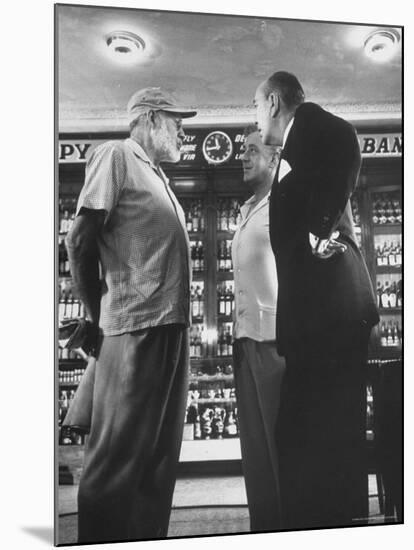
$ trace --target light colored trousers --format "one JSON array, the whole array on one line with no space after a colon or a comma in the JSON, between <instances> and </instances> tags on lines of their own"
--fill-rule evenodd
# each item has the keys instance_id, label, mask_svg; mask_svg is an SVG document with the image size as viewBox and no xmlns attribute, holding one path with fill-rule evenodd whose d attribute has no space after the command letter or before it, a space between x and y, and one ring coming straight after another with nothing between
<instances>
[{"instance_id":1,"label":"light colored trousers","mask_svg":"<svg viewBox=\"0 0 414 550\"><path fill-rule=\"evenodd\" d=\"M234 370L241 444L242 463L249 509L251 531L273 531L281 528L281 515L277 452L275 441L275 433L280 401L280 390L285 367L284 359L277 354L275 342L260 342L247 338L241 338L234 341Z\"/></svg>"}]
</instances>

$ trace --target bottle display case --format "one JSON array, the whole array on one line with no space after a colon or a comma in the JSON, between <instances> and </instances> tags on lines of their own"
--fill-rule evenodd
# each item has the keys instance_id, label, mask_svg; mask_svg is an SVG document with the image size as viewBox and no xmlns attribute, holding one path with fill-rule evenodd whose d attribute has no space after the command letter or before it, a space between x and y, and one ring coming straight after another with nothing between
<instances>
[{"instance_id":1,"label":"bottle display case","mask_svg":"<svg viewBox=\"0 0 414 550\"><path fill-rule=\"evenodd\" d=\"M231 244L238 223L240 207L250 195L243 183L239 160L236 165L200 167L171 167L166 170L171 187L183 208L191 246L192 281L190 290L191 308L189 385L183 444L188 447L218 448L238 442L238 415L233 370L233 333L234 287ZM351 200L351 204L358 244L366 260L376 294L381 321L373 331L369 353L370 364L401 358L403 339L402 309L403 305L402 248L402 196L401 159L364 159L358 186ZM83 183L84 170L78 167L72 176L69 169L59 188L59 233L58 238L59 294L58 320L84 316L84 309L73 292L64 240L74 218L77 198ZM83 358L65 350L59 350L59 419L61 423L86 364ZM372 419L373 411L372 388L367 384L367 434L372 436ZM61 440L62 444L82 444L82 439L67 436ZM203 451L201 456L220 458L220 452L216 451L211 455Z\"/></svg>"}]
</instances>

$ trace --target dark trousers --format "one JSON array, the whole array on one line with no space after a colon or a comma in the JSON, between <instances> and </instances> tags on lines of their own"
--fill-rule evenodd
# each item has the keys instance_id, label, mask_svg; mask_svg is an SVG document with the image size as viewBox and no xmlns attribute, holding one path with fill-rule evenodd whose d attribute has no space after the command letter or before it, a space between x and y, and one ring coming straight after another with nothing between
<instances>
[{"instance_id":1,"label":"dark trousers","mask_svg":"<svg viewBox=\"0 0 414 550\"><path fill-rule=\"evenodd\" d=\"M134 540L165 537L167 533L181 441L186 404L188 377L188 331L181 325L167 325L115 336L104 337L96 367L91 430L85 450L84 468L79 487L78 500L78 541L82 543Z\"/></svg>"},{"instance_id":2,"label":"dark trousers","mask_svg":"<svg viewBox=\"0 0 414 550\"><path fill-rule=\"evenodd\" d=\"M280 388L285 366L284 359L279 356L274 342L258 342L248 338L244 338L234 341L234 374L238 408L242 461L250 518L251 531L270 531L280 529L281 525L280 496L277 451L274 437L279 406Z\"/></svg>"},{"instance_id":3,"label":"dark trousers","mask_svg":"<svg viewBox=\"0 0 414 550\"><path fill-rule=\"evenodd\" d=\"M359 525L367 522L368 510L368 475L366 459L366 361L369 335L366 330L348 339L345 346L340 346L340 339L332 337L326 351L299 349L287 355L285 377L282 385L281 404L276 435L279 457L283 523L283 529L319 528L323 527ZM333 344L337 339L339 348L335 350Z\"/></svg>"}]
</instances>

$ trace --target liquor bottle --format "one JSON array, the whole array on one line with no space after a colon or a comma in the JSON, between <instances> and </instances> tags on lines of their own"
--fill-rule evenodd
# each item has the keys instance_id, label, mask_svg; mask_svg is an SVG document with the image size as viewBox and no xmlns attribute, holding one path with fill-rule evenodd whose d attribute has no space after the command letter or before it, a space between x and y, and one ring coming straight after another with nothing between
<instances>
[{"instance_id":1,"label":"liquor bottle","mask_svg":"<svg viewBox=\"0 0 414 550\"><path fill-rule=\"evenodd\" d=\"M378 200L376 196L377 195L373 195L373 209L372 220L374 225L378 224L379 223L378 204Z\"/></svg>"},{"instance_id":2,"label":"liquor bottle","mask_svg":"<svg viewBox=\"0 0 414 550\"><path fill-rule=\"evenodd\" d=\"M389 266L395 266L396 262L396 244L393 242L392 241L389 249L388 262Z\"/></svg>"},{"instance_id":3,"label":"liquor bottle","mask_svg":"<svg viewBox=\"0 0 414 550\"><path fill-rule=\"evenodd\" d=\"M213 413L212 409L208 408L207 407L203 413L202 412L201 419L201 430L203 439L210 439L212 432L212 420L211 418Z\"/></svg>"},{"instance_id":4,"label":"liquor bottle","mask_svg":"<svg viewBox=\"0 0 414 550\"><path fill-rule=\"evenodd\" d=\"M195 256L196 252L195 248L195 244L192 240L191 243L191 247L190 251L191 261L191 269L193 273L196 269L195 268Z\"/></svg>"},{"instance_id":5,"label":"liquor bottle","mask_svg":"<svg viewBox=\"0 0 414 550\"><path fill-rule=\"evenodd\" d=\"M198 241L198 259L199 271L204 271L204 254L203 245L202 241Z\"/></svg>"},{"instance_id":6,"label":"liquor bottle","mask_svg":"<svg viewBox=\"0 0 414 550\"><path fill-rule=\"evenodd\" d=\"M65 234L68 232L69 214L69 213L66 209L63 214L63 216L60 221L60 227L59 231L61 234Z\"/></svg>"},{"instance_id":7,"label":"liquor bottle","mask_svg":"<svg viewBox=\"0 0 414 550\"><path fill-rule=\"evenodd\" d=\"M381 249L379 245L378 244L375 248L376 262L378 267L382 265L382 253Z\"/></svg>"},{"instance_id":8,"label":"liquor bottle","mask_svg":"<svg viewBox=\"0 0 414 550\"><path fill-rule=\"evenodd\" d=\"M197 329L197 334L195 338L195 356L197 357L201 357L202 355L202 344L200 331L201 330Z\"/></svg>"},{"instance_id":9,"label":"liquor bottle","mask_svg":"<svg viewBox=\"0 0 414 550\"><path fill-rule=\"evenodd\" d=\"M393 216L393 209L391 201L389 197L387 195L387 199L385 203L385 212L384 212L386 220L386 223L392 223L391 220L391 219Z\"/></svg>"},{"instance_id":10,"label":"liquor bottle","mask_svg":"<svg viewBox=\"0 0 414 550\"><path fill-rule=\"evenodd\" d=\"M224 307L226 317L231 315L231 297L230 293L231 291L229 286L226 286L225 288L224 301Z\"/></svg>"},{"instance_id":11,"label":"liquor bottle","mask_svg":"<svg viewBox=\"0 0 414 550\"><path fill-rule=\"evenodd\" d=\"M198 439L197 440L201 439L202 435L201 428L200 416L201 415L197 414L196 419L194 425L194 439Z\"/></svg>"},{"instance_id":12,"label":"liquor bottle","mask_svg":"<svg viewBox=\"0 0 414 550\"><path fill-rule=\"evenodd\" d=\"M402 307L403 300L402 291L402 281L401 279L397 282L396 299L397 299L396 303L397 307Z\"/></svg>"},{"instance_id":13,"label":"liquor bottle","mask_svg":"<svg viewBox=\"0 0 414 550\"><path fill-rule=\"evenodd\" d=\"M397 325L396 323L393 323L392 329L392 333L393 341L392 343L393 347L398 347L400 343L399 341L399 337Z\"/></svg>"},{"instance_id":14,"label":"liquor bottle","mask_svg":"<svg viewBox=\"0 0 414 550\"><path fill-rule=\"evenodd\" d=\"M390 308L395 308L397 303L397 294L396 285L394 281L390 286L389 288L388 303Z\"/></svg>"},{"instance_id":15,"label":"liquor bottle","mask_svg":"<svg viewBox=\"0 0 414 550\"><path fill-rule=\"evenodd\" d=\"M226 355L232 355L233 352L232 347L232 336L230 326L227 326L226 331L225 337L226 339Z\"/></svg>"},{"instance_id":16,"label":"liquor bottle","mask_svg":"<svg viewBox=\"0 0 414 550\"><path fill-rule=\"evenodd\" d=\"M217 352L218 356L223 356L224 354L224 339L223 328L221 327L218 334L217 343Z\"/></svg>"},{"instance_id":17,"label":"liquor bottle","mask_svg":"<svg viewBox=\"0 0 414 550\"><path fill-rule=\"evenodd\" d=\"M385 281L381 296L381 307L384 308L388 308L389 306L389 281Z\"/></svg>"},{"instance_id":18,"label":"liquor bottle","mask_svg":"<svg viewBox=\"0 0 414 550\"><path fill-rule=\"evenodd\" d=\"M386 204L387 196L383 194L382 193L379 199L378 210L379 220L379 224L385 224L386 222Z\"/></svg>"},{"instance_id":19,"label":"liquor bottle","mask_svg":"<svg viewBox=\"0 0 414 550\"><path fill-rule=\"evenodd\" d=\"M391 321L389 321L387 331L387 346L392 346L394 341L393 334L392 326Z\"/></svg>"},{"instance_id":20,"label":"liquor bottle","mask_svg":"<svg viewBox=\"0 0 414 550\"><path fill-rule=\"evenodd\" d=\"M192 334L190 334L190 338L189 349L190 357L194 357L195 356L194 349L194 335Z\"/></svg>"},{"instance_id":21,"label":"liquor bottle","mask_svg":"<svg viewBox=\"0 0 414 550\"><path fill-rule=\"evenodd\" d=\"M224 427L223 418L223 409L219 407L215 407L214 414L212 421L212 435L214 438L221 439L223 438Z\"/></svg>"},{"instance_id":22,"label":"liquor bottle","mask_svg":"<svg viewBox=\"0 0 414 550\"><path fill-rule=\"evenodd\" d=\"M389 258L390 250L387 242L384 242L382 253L382 265L389 265Z\"/></svg>"},{"instance_id":23,"label":"liquor bottle","mask_svg":"<svg viewBox=\"0 0 414 550\"><path fill-rule=\"evenodd\" d=\"M380 336L380 340L381 346L386 347L387 345L387 332L385 322L382 322L381 327Z\"/></svg>"},{"instance_id":24,"label":"liquor bottle","mask_svg":"<svg viewBox=\"0 0 414 550\"><path fill-rule=\"evenodd\" d=\"M224 436L229 438L238 436L237 435L237 427L233 411L231 410L226 413L226 415L224 425Z\"/></svg>"},{"instance_id":25,"label":"liquor bottle","mask_svg":"<svg viewBox=\"0 0 414 550\"><path fill-rule=\"evenodd\" d=\"M402 253L401 242L398 242L397 247L395 253L395 265L397 266L401 266L402 264Z\"/></svg>"},{"instance_id":26,"label":"liquor bottle","mask_svg":"<svg viewBox=\"0 0 414 550\"><path fill-rule=\"evenodd\" d=\"M196 298L198 301L198 305L199 317L203 319L204 313L204 296L203 289L198 285L197 284L196 291Z\"/></svg>"},{"instance_id":27,"label":"liquor bottle","mask_svg":"<svg viewBox=\"0 0 414 550\"><path fill-rule=\"evenodd\" d=\"M191 285L190 290L190 298L191 310L191 314L192 318L196 317L197 309L196 305L195 304L195 290L193 285Z\"/></svg>"},{"instance_id":28,"label":"liquor bottle","mask_svg":"<svg viewBox=\"0 0 414 550\"><path fill-rule=\"evenodd\" d=\"M195 241L194 244L194 262L193 269L195 272L199 272L200 270L200 263L199 248L198 241Z\"/></svg>"},{"instance_id":29,"label":"liquor bottle","mask_svg":"<svg viewBox=\"0 0 414 550\"><path fill-rule=\"evenodd\" d=\"M232 266L231 247L231 240L227 240L226 242L226 246L225 265L225 269L226 271L230 271L232 270Z\"/></svg>"},{"instance_id":30,"label":"liquor bottle","mask_svg":"<svg viewBox=\"0 0 414 550\"><path fill-rule=\"evenodd\" d=\"M195 202L193 202L191 210L192 226L192 231L194 232L198 232L199 230L199 220L197 207L197 203Z\"/></svg>"},{"instance_id":31,"label":"liquor bottle","mask_svg":"<svg viewBox=\"0 0 414 550\"><path fill-rule=\"evenodd\" d=\"M377 307L381 307L382 299L382 286L380 281L377 281L377 287L376 291L377 297Z\"/></svg>"}]
</instances>

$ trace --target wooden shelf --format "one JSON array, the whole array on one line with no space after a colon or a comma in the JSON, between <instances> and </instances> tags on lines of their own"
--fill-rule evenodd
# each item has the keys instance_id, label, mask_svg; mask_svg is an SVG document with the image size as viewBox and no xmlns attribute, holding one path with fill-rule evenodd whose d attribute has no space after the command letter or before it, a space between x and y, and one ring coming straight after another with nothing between
<instances>
[{"instance_id":1,"label":"wooden shelf","mask_svg":"<svg viewBox=\"0 0 414 550\"><path fill-rule=\"evenodd\" d=\"M217 230L217 239L220 240L232 240L234 236L235 232L236 231L226 230Z\"/></svg>"},{"instance_id":2,"label":"wooden shelf","mask_svg":"<svg viewBox=\"0 0 414 550\"><path fill-rule=\"evenodd\" d=\"M388 234L393 235L402 233L402 226L400 223L394 224L389 223L387 224L374 224L373 226L373 230L374 234L380 234L384 235Z\"/></svg>"},{"instance_id":3,"label":"wooden shelf","mask_svg":"<svg viewBox=\"0 0 414 550\"><path fill-rule=\"evenodd\" d=\"M225 397L221 398L200 398L194 399L190 402L198 404L219 403L236 403L236 399L235 397L223 398Z\"/></svg>"},{"instance_id":4,"label":"wooden shelf","mask_svg":"<svg viewBox=\"0 0 414 550\"><path fill-rule=\"evenodd\" d=\"M380 315L393 314L401 314L402 312L402 308L400 307L389 307L387 308L379 308L379 311Z\"/></svg>"},{"instance_id":5,"label":"wooden shelf","mask_svg":"<svg viewBox=\"0 0 414 550\"><path fill-rule=\"evenodd\" d=\"M232 322L233 320L233 319L232 315L230 315L218 314L218 321L221 322Z\"/></svg>"},{"instance_id":6,"label":"wooden shelf","mask_svg":"<svg viewBox=\"0 0 414 550\"><path fill-rule=\"evenodd\" d=\"M68 370L71 370L75 368L81 368L79 367L85 368L86 362L85 360L80 357L76 359L59 359L59 367L65 367L67 371Z\"/></svg>"},{"instance_id":7,"label":"wooden shelf","mask_svg":"<svg viewBox=\"0 0 414 550\"><path fill-rule=\"evenodd\" d=\"M193 324L200 324L204 323L204 317L192 317L191 322Z\"/></svg>"},{"instance_id":8,"label":"wooden shelf","mask_svg":"<svg viewBox=\"0 0 414 550\"><path fill-rule=\"evenodd\" d=\"M378 266L377 264L376 269L377 274L394 274L392 273L401 274L402 272L402 265L394 266L389 266L391 265L385 266Z\"/></svg>"},{"instance_id":9,"label":"wooden shelf","mask_svg":"<svg viewBox=\"0 0 414 550\"><path fill-rule=\"evenodd\" d=\"M233 270L231 271L217 271L217 281L219 282L229 280L233 280L234 278L234 274Z\"/></svg>"},{"instance_id":10,"label":"wooden shelf","mask_svg":"<svg viewBox=\"0 0 414 550\"><path fill-rule=\"evenodd\" d=\"M232 381L234 378L233 374L209 375L205 374L207 375L201 375L191 376L189 377L189 381L190 383L195 382L209 382L228 381Z\"/></svg>"}]
</instances>

